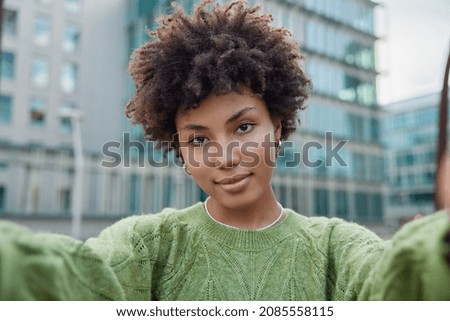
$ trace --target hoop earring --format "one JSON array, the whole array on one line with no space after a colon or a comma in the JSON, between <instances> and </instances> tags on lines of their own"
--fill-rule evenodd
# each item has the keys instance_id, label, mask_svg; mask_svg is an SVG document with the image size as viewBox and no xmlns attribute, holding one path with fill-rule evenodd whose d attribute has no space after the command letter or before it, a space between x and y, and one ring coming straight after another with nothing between
<instances>
[{"instance_id":1,"label":"hoop earring","mask_svg":"<svg viewBox=\"0 0 450 321\"><path fill-rule=\"evenodd\" d=\"M280 152L282 143L281 139L279 140L275 143L276 152L276 156L278 156Z\"/></svg>"},{"instance_id":2,"label":"hoop earring","mask_svg":"<svg viewBox=\"0 0 450 321\"><path fill-rule=\"evenodd\" d=\"M185 163L183 163L183 168L186 174L191 175L192 175L190 171L189 173L189 170L187 168Z\"/></svg>"}]
</instances>

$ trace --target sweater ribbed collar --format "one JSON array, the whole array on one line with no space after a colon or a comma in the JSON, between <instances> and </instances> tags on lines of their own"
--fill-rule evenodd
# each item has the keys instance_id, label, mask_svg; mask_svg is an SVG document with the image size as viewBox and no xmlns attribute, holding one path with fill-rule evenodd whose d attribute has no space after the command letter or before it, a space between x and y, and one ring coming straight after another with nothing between
<instances>
[{"instance_id":1,"label":"sweater ribbed collar","mask_svg":"<svg viewBox=\"0 0 450 321\"><path fill-rule=\"evenodd\" d=\"M203 203L199 202L188 209L189 221L191 226L198 230L204 235L215 240L225 246L238 249L257 250L269 248L289 237L295 230L294 226L295 218L297 214L288 209L285 209L285 216L280 222L275 225L263 230L239 229L228 227L220 224L211 219L208 215L204 207Z\"/></svg>"}]
</instances>

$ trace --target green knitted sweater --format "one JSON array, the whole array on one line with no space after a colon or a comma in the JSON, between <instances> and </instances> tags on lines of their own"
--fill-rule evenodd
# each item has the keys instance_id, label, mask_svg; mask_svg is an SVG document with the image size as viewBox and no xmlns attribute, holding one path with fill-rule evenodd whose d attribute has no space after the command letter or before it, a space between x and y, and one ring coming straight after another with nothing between
<instances>
[{"instance_id":1,"label":"green knitted sweater","mask_svg":"<svg viewBox=\"0 0 450 321\"><path fill-rule=\"evenodd\" d=\"M52 299L69 300L341 300L384 300L403 299L450 300L450 269L442 258L448 249L441 239L450 226L445 213L438 213L406 226L390 241L382 241L374 234L360 226L340 220L317 217L305 217L290 210L279 224L262 231L232 229L218 224L208 217L202 204L198 204L182 210L166 209L160 214L128 217L109 227L97 237L83 242L59 235L47 234L35 234L10 223L0 223L0 300Z\"/></svg>"}]
</instances>

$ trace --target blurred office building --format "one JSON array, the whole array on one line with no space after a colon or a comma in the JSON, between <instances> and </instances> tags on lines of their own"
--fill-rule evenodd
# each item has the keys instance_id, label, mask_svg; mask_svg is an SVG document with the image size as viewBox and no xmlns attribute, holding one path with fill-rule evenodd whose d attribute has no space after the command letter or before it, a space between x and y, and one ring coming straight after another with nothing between
<instances>
[{"instance_id":1,"label":"blurred office building","mask_svg":"<svg viewBox=\"0 0 450 321\"><path fill-rule=\"evenodd\" d=\"M66 113L83 115L81 132L85 159L85 180L83 211L99 212L105 207L105 212L115 207L113 203L106 207L106 202L111 200L100 197L96 191L104 180L103 186L108 186L110 172L101 171L98 167L102 144L109 140L119 140L125 126L123 111L126 80L124 74L128 57L123 49L126 45L123 1L39 0L4 0L3 6L2 41L1 45L0 124L0 215L12 218L23 217L32 218L69 216L72 202L74 174L73 130L74 120ZM102 195L114 195L110 189Z\"/></svg>"},{"instance_id":2,"label":"blurred office building","mask_svg":"<svg viewBox=\"0 0 450 321\"><path fill-rule=\"evenodd\" d=\"M162 154L144 142L142 130L129 124L124 115L124 107L135 89L126 72L130 53L147 40L146 28L153 29L158 16L170 11L171 0L152 1L148 0L6 0L3 8L0 121L0 211L4 216L34 218L49 216L66 219L70 216L73 195L74 167L73 120L62 116L61 109L79 110L83 115L81 126L84 156L82 212L85 220L109 222L122 216L146 212L158 212L165 207L184 207L205 199L205 195L177 165L162 167L153 165L161 160ZM313 91L306 110L300 113L301 126L284 145L278 163L273 185L281 203L305 215L335 216L372 225L383 223L387 187L384 180L383 151L380 138L380 110L376 96L376 81L374 15L377 4L368 0L249 0L249 5L262 4L264 11L273 14L274 25L288 28L306 56L305 69L313 81ZM179 4L190 12L198 0L179 0ZM105 159L112 166L100 166ZM121 146L107 145L115 141Z\"/></svg>"},{"instance_id":3,"label":"blurred office building","mask_svg":"<svg viewBox=\"0 0 450 321\"><path fill-rule=\"evenodd\" d=\"M435 179L436 165L436 151L438 132L438 118L441 93L431 93L392 103L383 107L387 113L383 116L382 128L384 133L383 140L386 150L387 179L389 184L388 203L385 214L385 220L390 225L395 225L406 221L416 214L424 215L434 212Z\"/></svg>"}]
</instances>

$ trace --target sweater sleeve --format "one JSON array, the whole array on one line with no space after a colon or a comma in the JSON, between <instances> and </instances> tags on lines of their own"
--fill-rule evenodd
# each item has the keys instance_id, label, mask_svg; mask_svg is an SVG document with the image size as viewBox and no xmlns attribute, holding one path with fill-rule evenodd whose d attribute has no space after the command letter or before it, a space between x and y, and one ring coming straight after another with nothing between
<instances>
[{"instance_id":1,"label":"sweater sleeve","mask_svg":"<svg viewBox=\"0 0 450 321\"><path fill-rule=\"evenodd\" d=\"M367 300L450 300L450 267L445 260L445 256L450 247L444 242L445 235L450 229L450 224L447 213L443 211L407 224L396 233L368 277L358 299Z\"/></svg>"},{"instance_id":2,"label":"sweater sleeve","mask_svg":"<svg viewBox=\"0 0 450 321\"><path fill-rule=\"evenodd\" d=\"M330 285L328 287L330 300L345 300L345 301L357 299L370 272L384 251L387 244L376 235L367 229L355 223L349 223L339 219L332 219L333 225L329 238L329 260L328 272Z\"/></svg>"},{"instance_id":3,"label":"sweater sleeve","mask_svg":"<svg viewBox=\"0 0 450 321\"><path fill-rule=\"evenodd\" d=\"M449 250L444 240L444 236L450 228L447 215L443 213L437 213L420 220L407 224L396 233L391 240L387 241L382 240L372 233L354 224L341 223L335 224L330 237L330 266L332 287L332 300L450 300L450 268L445 261L445 253Z\"/></svg>"},{"instance_id":4,"label":"sweater sleeve","mask_svg":"<svg viewBox=\"0 0 450 321\"><path fill-rule=\"evenodd\" d=\"M99 237L88 239L85 244L101 258L104 263L112 270L115 277L121 285L121 289L126 300L150 300L155 299L153 291L154 276L155 272L153 268L160 254L160 227L158 219L158 215L144 215L128 217L114 224L102 232Z\"/></svg>"},{"instance_id":5,"label":"sweater sleeve","mask_svg":"<svg viewBox=\"0 0 450 321\"><path fill-rule=\"evenodd\" d=\"M0 300L119 300L124 298L124 293L112 269L103 262L101 258L82 242L65 236L53 234L34 233L20 226L6 222L0 222Z\"/></svg>"},{"instance_id":6,"label":"sweater sleeve","mask_svg":"<svg viewBox=\"0 0 450 321\"><path fill-rule=\"evenodd\" d=\"M82 242L66 236L54 234L37 234L15 224L0 221L0 300L158 300L158 282L165 282L175 274L183 258L185 244L189 243L188 233L185 233L185 224L165 223L173 210L167 209L156 215L140 215L124 218L102 231L99 236Z\"/></svg>"}]
</instances>

